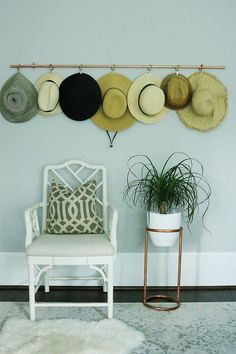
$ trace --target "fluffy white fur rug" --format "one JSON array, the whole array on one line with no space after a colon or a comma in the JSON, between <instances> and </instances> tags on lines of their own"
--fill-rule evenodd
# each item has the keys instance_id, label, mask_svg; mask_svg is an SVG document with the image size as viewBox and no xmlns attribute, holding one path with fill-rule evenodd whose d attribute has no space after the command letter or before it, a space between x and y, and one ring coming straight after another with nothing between
<instances>
[{"instance_id":1,"label":"fluffy white fur rug","mask_svg":"<svg viewBox=\"0 0 236 354\"><path fill-rule=\"evenodd\" d=\"M144 339L144 335L140 332L128 326L122 322L114 319L110 320L106 319L99 321L88 322L72 319L46 320L37 321L33 322L27 319L13 318L9 318L4 325L0 335L0 353L9 354L57 354L61 353L65 354L125 354L129 353L135 348L139 346Z\"/></svg>"}]
</instances>

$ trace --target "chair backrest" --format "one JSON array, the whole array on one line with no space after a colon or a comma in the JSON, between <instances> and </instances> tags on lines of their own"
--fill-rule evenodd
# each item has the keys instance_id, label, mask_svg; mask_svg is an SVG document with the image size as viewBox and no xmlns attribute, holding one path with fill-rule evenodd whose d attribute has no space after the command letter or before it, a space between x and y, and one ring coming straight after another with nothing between
<instances>
[{"instance_id":1,"label":"chair backrest","mask_svg":"<svg viewBox=\"0 0 236 354\"><path fill-rule=\"evenodd\" d=\"M43 188L43 203L42 226L42 230L45 230L46 226L47 212L47 206L49 194L50 187L52 180L54 180L62 185L66 186L68 190L72 191L82 184L90 180L96 180L97 184L96 188L96 192L97 208L98 214L101 218L103 223L103 228L107 233L107 186L106 169L104 166L96 165L91 165L82 161L74 160L67 161L59 165L52 165L45 167L44 171Z\"/></svg>"}]
</instances>

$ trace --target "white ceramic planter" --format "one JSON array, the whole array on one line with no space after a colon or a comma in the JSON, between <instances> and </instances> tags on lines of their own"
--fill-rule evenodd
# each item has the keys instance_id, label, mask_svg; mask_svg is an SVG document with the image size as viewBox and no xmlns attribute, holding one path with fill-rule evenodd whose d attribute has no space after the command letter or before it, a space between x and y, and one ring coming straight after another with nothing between
<instances>
[{"instance_id":1,"label":"white ceramic planter","mask_svg":"<svg viewBox=\"0 0 236 354\"><path fill-rule=\"evenodd\" d=\"M149 228L166 230L175 229L179 229L181 226L181 213L165 214L161 214L152 212L148 212L147 215L147 224ZM159 232L149 232L149 235L152 241L155 246L165 247L169 247L173 245L176 241L178 237L178 232L173 233Z\"/></svg>"}]
</instances>

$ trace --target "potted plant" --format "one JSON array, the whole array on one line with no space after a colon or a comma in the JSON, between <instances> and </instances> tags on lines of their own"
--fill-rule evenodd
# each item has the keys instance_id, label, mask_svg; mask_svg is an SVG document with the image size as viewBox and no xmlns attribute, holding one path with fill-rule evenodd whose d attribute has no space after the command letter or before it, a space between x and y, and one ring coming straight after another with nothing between
<instances>
[{"instance_id":1,"label":"potted plant","mask_svg":"<svg viewBox=\"0 0 236 354\"><path fill-rule=\"evenodd\" d=\"M133 207L139 206L143 208L147 211L147 224L149 228L166 230L175 229L179 229L181 225L181 215L186 222L188 226L192 223L195 213L199 211L199 206L203 204L202 215L202 223L205 228L204 218L209 206L211 191L210 185L204 175L204 170L202 164L196 159L192 158L186 154L181 152L175 152L168 157L161 168L153 163L149 157L145 155L136 155L129 158L128 165L127 183L124 193L124 199L128 206ZM177 238L178 233L154 232L149 232L152 242L157 246L171 246Z\"/></svg>"}]
</instances>

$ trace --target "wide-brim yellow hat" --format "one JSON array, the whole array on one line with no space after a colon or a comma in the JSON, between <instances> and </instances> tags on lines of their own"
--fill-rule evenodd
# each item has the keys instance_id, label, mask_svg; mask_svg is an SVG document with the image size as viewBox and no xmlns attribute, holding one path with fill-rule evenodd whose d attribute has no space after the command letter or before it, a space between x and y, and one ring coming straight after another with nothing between
<instances>
[{"instance_id":1,"label":"wide-brim yellow hat","mask_svg":"<svg viewBox=\"0 0 236 354\"><path fill-rule=\"evenodd\" d=\"M147 73L138 77L132 84L129 90L128 95L128 106L131 113L136 119L143 123L149 124L153 124L159 122L164 116L167 113L168 109L164 107L165 100L164 91L160 88L162 80L158 76Z\"/></svg>"},{"instance_id":2,"label":"wide-brim yellow hat","mask_svg":"<svg viewBox=\"0 0 236 354\"><path fill-rule=\"evenodd\" d=\"M223 119L227 112L227 101L228 97L226 88L220 80L213 75L205 72L198 72L189 76L189 78L193 92L192 100L190 104L185 108L177 112L181 119L187 127L195 129L202 131L206 131L216 127Z\"/></svg>"},{"instance_id":3,"label":"wide-brim yellow hat","mask_svg":"<svg viewBox=\"0 0 236 354\"><path fill-rule=\"evenodd\" d=\"M35 87L38 92L38 98L39 114L45 116L53 116L61 113L62 111L59 101L59 89L60 85L64 79L63 77L62 77L58 74L54 72L50 72L43 75L36 81L35 86Z\"/></svg>"},{"instance_id":4,"label":"wide-brim yellow hat","mask_svg":"<svg viewBox=\"0 0 236 354\"><path fill-rule=\"evenodd\" d=\"M131 114L128 108L127 101L127 97L128 91L132 83L130 79L123 75L113 72L100 77L97 81L100 87L102 94L102 104L98 110L95 114L91 119L96 125L102 129L109 131L119 131L124 130L128 128L136 122L135 118Z\"/></svg>"}]
</instances>

